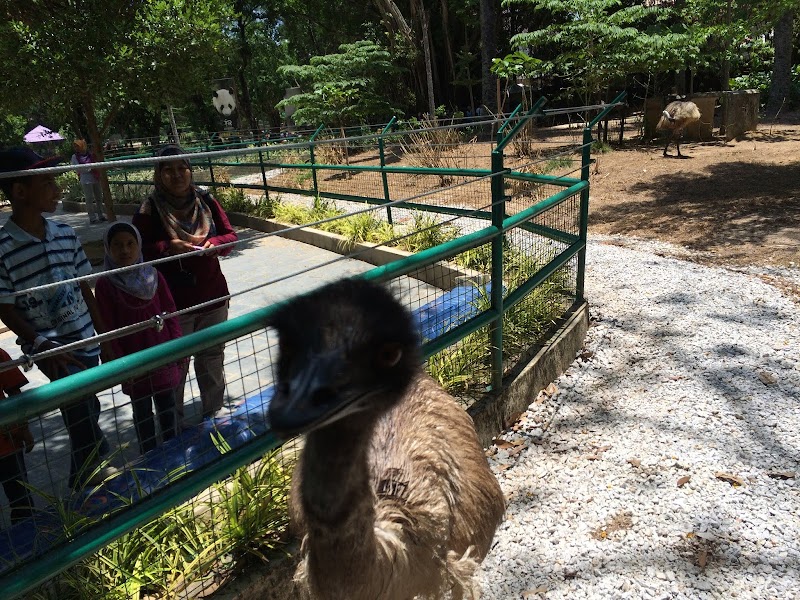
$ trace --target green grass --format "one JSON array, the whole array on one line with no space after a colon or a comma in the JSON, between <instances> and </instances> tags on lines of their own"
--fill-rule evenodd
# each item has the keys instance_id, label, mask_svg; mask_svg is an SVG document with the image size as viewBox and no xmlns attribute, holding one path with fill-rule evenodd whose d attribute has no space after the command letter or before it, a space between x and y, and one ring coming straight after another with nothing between
<instances>
[{"instance_id":1,"label":"green grass","mask_svg":"<svg viewBox=\"0 0 800 600\"><path fill-rule=\"evenodd\" d=\"M129 600L143 596L168 599L186 597L185 588L213 574L228 573L247 564L249 560L267 561L270 553L283 544L288 523L287 504L291 468L278 448L254 464L237 469L228 479L213 486L190 501L176 506L149 523L115 540L95 554L80 561L28 596L32 600ZM68 508L68 500L44 497L60 513L64 526L61 537L65 543L98 521L78 515ZM231 450L221 437L215 437L214 442L223 453Z\"/></svg>"}]
</instances>

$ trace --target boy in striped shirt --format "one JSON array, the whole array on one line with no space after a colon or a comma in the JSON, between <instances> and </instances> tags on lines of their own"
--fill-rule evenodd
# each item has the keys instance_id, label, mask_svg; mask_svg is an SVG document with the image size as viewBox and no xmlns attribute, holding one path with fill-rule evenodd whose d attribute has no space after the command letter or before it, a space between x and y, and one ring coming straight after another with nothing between
<instances>
[{"instance_id":1,"label":"boy in striped shirt","mask_svg":"<svg viewBox=\"0 0 800 600\"><path fill-rule=\"evenodd\" d=\"M45 219L41 214L54 212L62 193L51 173L0 179L0 188L11 203L12 215L0 230L0 320L19 337L17 341L25 353L34 354L94 336L94 324L100 325L99 312L92 290L86 282L72 282L15 296L16 292L59 281L64 281L93 272L73 228ZM70 488L79 489L92 474L100 456L108 451L108 444L98 424L100 405L96 396L91 395L60 407L71 445ZM63 353L37 361L37 365L51 381L98 364L100 349L96 343L68 353ZM0 152L0 172L21 171L52 166L59 162L58 158L44 159L28 148L14 148Z\"/></svg>"}]
</instances>

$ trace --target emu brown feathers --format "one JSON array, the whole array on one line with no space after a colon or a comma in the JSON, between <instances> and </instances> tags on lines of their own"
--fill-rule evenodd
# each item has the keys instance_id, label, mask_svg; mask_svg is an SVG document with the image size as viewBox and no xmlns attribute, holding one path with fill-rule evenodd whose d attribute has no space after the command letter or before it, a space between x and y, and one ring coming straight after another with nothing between
<instances>
[{"instance_id":1,"label":"emu brown feathers","mask_svg":"<svg viewBox=\"0 0 800 600\"><path fill-rule=\"evenodd\" d=\"M680 138L685 128L690 124L700 119L701 114L696 104L690 101L673 101L666 106L658 123L655 129L667 132L667 142L664 149L663 155L668 157L667 150L671 141L675 140L677 151L677 155L681 157L679 144Z\"/></svg>"},{"instance_id":2,"label":"emu brown feathers","mask_svg":"<svg viewBox=\"0 0 800 600\"><path fill-rule=\"evenodd\" d=\"M280 353L276 392L269 411L274 426L294 422L286 410L299 395L294 389L313 379L314 390L305 389L301 392L314 400L307 410L314 420L293 478L290 508L294 526L303 534L302 560L294 577L302 595L317 600L408 600L412 598L478 598L472 575L487 553L504 511L504 500L499 485L491 472L469 416L443 389L422 371L413 322L405 309L382 287L370 283L348 280L329 285L288 305L272 319L279 333ZM310 375L303 363L315 364ZM326 410L315 414L320 404Z\"/></svg>"}]
</instances>

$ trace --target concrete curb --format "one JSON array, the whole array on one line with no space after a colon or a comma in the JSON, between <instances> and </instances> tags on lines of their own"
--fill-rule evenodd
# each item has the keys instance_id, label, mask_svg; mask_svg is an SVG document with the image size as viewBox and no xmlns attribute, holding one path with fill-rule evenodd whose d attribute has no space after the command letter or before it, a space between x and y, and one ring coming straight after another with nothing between
<instances>
[{"instance_id":1,"label":"concrete curb","mask_svg":"<svg viewBox=\"0 0 800 600\"><path fill-rule=\"evenodd\" d=\"M268 233L277 232L282 237L311 245L340 254L357 254L357 259L377 266L381 266L412 255L412 253L399 249L365 242L350 245L344 236L315 229L297 229L283 231L296 226L275 220L236 213L228 213L229 220L234 225ZM408 276L439 288L449 290L468 281L481 284L489 278L484 274L468 269L461 268L448 262L441 261L408 274Z\"/></svg>"},{"instance_id":2,"label":"concrete curb","mask_svg":"<svg viewBox=\"0 0 800 600\"><path fill-rule=\"evenodd\" d=\"M468 409L468 413L472 416L482 447L489 446L496 435L515 422L521 413L525 411L541 390L560 376L572 363L582 346L588 329L588 305L585 301L572 307L563 321L529 361L517 368L505 378L503 391L500 395L486 396L482 398Z\"/></svg>"}]
</instances>

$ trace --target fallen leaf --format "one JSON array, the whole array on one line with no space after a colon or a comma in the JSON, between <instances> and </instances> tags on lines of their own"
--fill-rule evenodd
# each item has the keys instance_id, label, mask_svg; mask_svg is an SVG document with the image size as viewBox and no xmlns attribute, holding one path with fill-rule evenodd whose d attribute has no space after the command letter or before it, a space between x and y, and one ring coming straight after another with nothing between
<instances>
[{"instance_id":1,"label":"fallen leaf","mask_svg":"<svg viewBox=\"0 0 800 600\"><path fill-rule=\"evenodd\" d=\"M550 383L545 389L544 391L551 397L555 395L559 390L557 386L553 383Z\"/></svg>"},{"instance_id":2,"label":"fallen leaf","mask_svg":"<svg viewBox=\"0 0 800 600\"><path fill-rule=\"evenodd\" d=\"M677 481L677 485L678 487L682 487L690 481L690 476L681 476Z\"/></svg>"},{"instance_id":3,"label":"fallen leaf","mask_svg":"<svg viewBox=\"0 0 800 600\"><path fill-rule=\"evenodd\" d=\"M592 454L584 456L585 459L588 460L592 461L599 460L600 456L596 454Z\"/></svg>"},{"instance_id":4,"label":"fallen leaf","mask_svg":"<svg viewBox=\"0 0 800 600\"><path fill-rule=\"evenodd\" d=\"M632 466L636 468L640 468L641 466L641 462L639 459L635 458L631 458L626 461Z\"/></svg>"},{"instance_id":5,"label":"fallen leaf","mask_svg":"<svg viewBox=\"0 0 800 600\"><path fill-rule=\"evenodd\" d=\"M496 468L501 471L504 471L510 468L511 466L512 465L504 464L499 464L501 465L496 465Z\"/></svg>"},{"instance_id":6,"label":"fallen leaf","mask_svg":"<svg viewBox=\"0 0 800 600\"><path fill-rule=\"evenodd\" d=\"M525 599L534 597L541 594L545 594L548 590L548 588L544 586L539 587L523 592L522 597Z\"/></svg>"},{"instance_id":7,"label":"fallen leaf","mask_svg":"<svg viewBox=\"0 0 800 600\"><path fill-rule=\"evenodd\" d=\"M501 439L497 439L496 441L495 439L495 445L497 448L506 449L511 448L515 445L513 443L506 440Z\"/></svg>"},{"instance_id":8,"label":"fallen leaf","mask_svg":"<svg viewBox=\"0 0 800 600\"><path fill-rule=\"evenodd\" d=\"M594 357L594 352L587 350L585 351L584 351L579 354L579 358L580 358L585 362L589 360Z\"/></svg>"},{"instance_id":9,"label":"fallen leaf","mask_svg":"<svg viewBox=\"0 0 800 600\"><path fill-rule=\"evenodd\" d=\"M796 473L793 471L768 471L767 473L768 477L775 479L780 479L784 480L789 479L793 479L796 477Z\"/></svg>"},{"instance_id":10,"label":"fallen leaf","mask_svg":"<svg viewBox=\"0 0 800 600\"><path fill-rule=\"evenodd\" d=\"M708 552L705 548L701 548L698 553L697 561L699 568L703 569L706 567L708 559Z\"/></svg>"},{"instance_id":11,"label":"fallen leaf","mask_svg":"<svg viewBox=\"0 0 800 600\"><path fill-rule=\"evenodd\" d=\"M720 480L725 481L735 487L742 486L744 485L744 480L732 474L724 472L716 472L715 477Z\"/></svg>"},{"instance_id":12,"label":"fallen leaf","mask_svg":"<svg viewBox=\"0 0 800 600\"><path fill-rule=\"evenodd\" d=\"M760 371L758 374L759 379L766 385L771 385L776 384L778 380L776 376L768 372L764 371Z\"/></svg>"}]
</instances>

